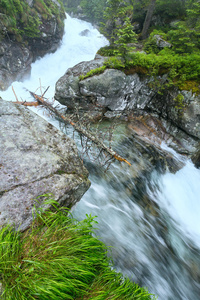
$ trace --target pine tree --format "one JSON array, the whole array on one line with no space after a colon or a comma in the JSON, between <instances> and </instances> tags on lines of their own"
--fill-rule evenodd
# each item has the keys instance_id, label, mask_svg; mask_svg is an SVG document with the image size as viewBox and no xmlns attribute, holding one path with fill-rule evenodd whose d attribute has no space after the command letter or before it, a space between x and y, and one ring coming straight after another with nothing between
<instances>
[{"instance_id":1,"label":"pine tree","mask_svg":"<svg viewBox=\"0 0 200 300\"><path fill-rule=\"evenodd\" d=\"M104 28L103 31L104 35L108 38L112 45L114 42L116 37L115 33L118 25L117 25L120 20L120 16L123 15L123 8L125 5L125 1L123 0L108 0L107 2L107 6L105 10L104 15L105 24L102 24Z\"/></svg>"},{"instance_id":2,"label":"pine tree","mask_svg":"<svg viewBox=\"0 0 200 300\"><path fill-rule=\"evenodd\" d=\"M176 52L181 53L191 53L200 49L200 1L198 0L192 0L194 1L189 0L188 3L187 15L185 20L181 21L176 24L176 29L169 31L169 33L168 34L173 45L173 48Z\"/></svg>"},{"instance_id":3,"label":"pine tree","mask_svg":"<svg viewBox=\"0 0 200 300\"><path fill-rule=\"evenodd\" d=\"M129 43L136 43L137 41L137 36L135 32L132 30L134 29L128 17L126 17L125 20L124 25L118 28L115 33L117 38L115 41L115 45L117 45L117 49L115 52L116 55L122 56L125 60L126 63L128 56L128 52L129 52L135 49L135 47L130 47Z\"/></svg>"}]
</instances>

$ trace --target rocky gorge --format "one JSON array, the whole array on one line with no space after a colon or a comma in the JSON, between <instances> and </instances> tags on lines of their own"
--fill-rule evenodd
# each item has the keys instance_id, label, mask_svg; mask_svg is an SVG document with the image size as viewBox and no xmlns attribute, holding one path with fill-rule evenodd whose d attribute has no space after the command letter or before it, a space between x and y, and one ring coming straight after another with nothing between
<instances>
[{"instance_id":1,"label":"rocky gorge","mask_svg":"<svg viewBox=\"0 0 200 300\"><path fill-rule=\"evenodd\" d=\"M43 56L47 53L55 52L59 45L64 33L64 25L63 21L66 17L62 3L56 0L50 1L28 1L20 1L12 7L12 1L5 1L1 3L0 26L1 26L0 33L0 90L6 90L13 81L21 80L30 76L31 67L31 63L38 58Z\"/></svg>"},{"instance_id":2,"label":"rocky gorge","mask_svg":"<svg viewBox=\"0 0 200 300\"><path fill-rule=\"evenodd\" d=\"M175 87L169 89L165 88L161 93L156 86L152 87L152 84L163 85L167 80L167 74L156 78L145 76L141 76L137 73L131 74L127 74L122 71L108 68L101 74L91 76L85 79L80 79L80 75L85 75L92 70L103 66L106 58L97 55L95 59L89 62L82 62L72 68L68 69L64 75L56 83L55 99L72 110L77 106L80 110L89 111L93 118L100 118L111 119L117 116L130 121L130 127L141 137L147 137L150 141L150 136L155 139L157 138L157 145L163 140L171 147L180 153L184 153L193 156L196 152L199 146L200 132L200 97L190 91L180 90ZM193 159L198 163L197 157Z\"/></svg>"},{"instance_id":3,"label":"rocky gorge","mask_svg":"<svg viewBox=\"0 0 200 300\"><path fill-rule=\"evenodd\" d=\"M87 62L82 62L71 68L56 82L55 100L68 107L68 113L72 113L78 109L80 115L92 119L94 123L102 119L109 123L115 122L117 130L124 126L121 135L114 133L113 140L118 153L123 154L132 165L130 167L114 164L106 173L98 166L89 162L85 165L89 169L92 180L92 187L89 191L89 196L84 196L75 209L75 217L80 218L87 212L95 213L98 217L100 229L96 232L106 244L112 247L112 257L116 267L134 281L151 288L162 299L195 299L198 295L200 268L198 253L198 248L192 240L192 236L183 237L183 232L176 228L176 220L172 219L166 214L167 206L173 211L172 215L176 213L173 202L177 201L171 190L179 192L179 186L172 183L167 190L167 195L162 195L162 186L159 177L167 177L169 173L174 175L174 179L183 173L185 177L187 188L191 183L183 170L188 167L188 158L191 158L197 167L199 166L199 143L200 133L199 110L200 100L199 96L191 91L181 90L176 87L166 88L161 93L154 84L164 85L167 80L167 74L156 78L139 75L135 72L126 73L120 70L107 68L99 74L92 75L92 70L97 69L103 66L106 58L97 55L94 60ZM184 205L185 196L182 194L180 206ZM162 206L159 201L161 197L166 203ZM193 210L192 204L188 204L189 209ZM82 78L90 72L91 76ZM191 262L195 262L195 271ZM193 176L190 181L194 181Z\"/></svg>"},{"instance_id":4,"label":"rocky gorge","mask_svg":"<svg viewBox=\"0 0 200 300\"><path fill-rule=\"evenodd\" d=\"M56 99L68 107L68 111L73 113L75 108L79 107L81 112L89 114L97 121L103 117L109 122L117 116L117 126L124 127L121 134L114 135L113 139L117 151L124 154L131 163L131 167L124 164L113 163L106 174L103 168L90 162L86 163L92 185L85 197L81 197L89 186L88 174L79 158L73 142L66 136L28 110L18 105L1 101L1 141L1 166L0 170L2 177L1 198L3 205L8 211L2 209L2 223L7 222L12 219L20 225L23 231L29 226L32 217L31 213L33 205L39 205L43 203L43 197L36 198L51 191L60 203L69 207L82 198L74 210L75 217L81 220L88 213L98 216L98 236L108 245L113 246L112 255L116 267L133 280L148 287L152 292L158 294L163 299L186 299L192 300L198 297L199 268L198 247L194 245L192 238L184 239L185 237L165 215L156 197L162 188L157 181L152 182L153 175L163 176L170 171L174 177L179 174L186 164L185 157L193 157L199 145L198 97L187 91L171 90L161 95L151 88L152 78L144 77L137 74L126 74L119 70L107 69L101 74L80 80L80 76L95 68L102 66L105 59L97 55L95 60L83 62L73 67L66 68L66 74L59 79L56 85ZM84 39L89 39L91 33L87 31L87 37L84 36L81 22L77 39L86 53ZM163 148L163 142L183 155L177 159L174 151ZM66 49L63 49L64 56L62 62L72 56L66 54ZM46 65L55 62L55 58L51 57L49 62L44 61ZM76 27L75 20L71 29ZM165 81L165 76L158 80ZM72 47L74 55L76 47ZM23 197L24 190L27 197ZM183 96L186 101L183 105ZM193 123L196 127L193 132ZM99 40L98 35L95 42Z\"/></svg>"}]
</instances>

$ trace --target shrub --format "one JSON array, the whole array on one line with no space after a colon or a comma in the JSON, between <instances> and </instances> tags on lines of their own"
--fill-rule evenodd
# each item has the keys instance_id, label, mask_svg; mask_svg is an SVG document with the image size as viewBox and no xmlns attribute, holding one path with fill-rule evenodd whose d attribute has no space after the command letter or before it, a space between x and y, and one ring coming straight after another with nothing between
<instances>
[{"instance_id":1,"label":"shrub","mask_svg":"<svg viewBox=\"0 0 200 300\"><path fill-rule=\"evenodd\" d=\"M149 37L145 42L144 47L144 51L147 53L153 53L157 54L162 50L157 46L155 35L159 35L164 39L166 39L166 35L163 31L157 30L153 30Z\"/></svg>"}]
</instances>

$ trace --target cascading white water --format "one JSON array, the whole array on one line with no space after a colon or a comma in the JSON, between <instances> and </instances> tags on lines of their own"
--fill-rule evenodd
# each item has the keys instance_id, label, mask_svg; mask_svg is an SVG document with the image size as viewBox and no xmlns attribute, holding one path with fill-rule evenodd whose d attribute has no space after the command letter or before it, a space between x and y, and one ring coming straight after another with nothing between
<instances>
[{"instance_id":1,"label":"cascading white water","mask_svg":"<svg viewBox=\"0 0 200 300\"><path fill-rule=\"evenodd\" d=\"M158 192L157 199L159 202L160 207L168 213L177 225L182 235L187 235L196 245L200 250L200 183L200 171L196 169L192 163L188 161L185 167L175 173L177 174L168 173L161 177L160 186L160 191Z\"/></svg>"},{"instance_id":2,"label":"cascading white water","mask_svg":"<svg viewBox=\"0 0 200 300\"><path fill-rule=\"evenodd\" d=\"M112 180L108 180L102 172L102 179L93 172L91 176L92 186L77 205L74 212L74 216L78 219L83 219L86 213L90 213L97 216L98 226L97 234L103 242L112 247L111 251L115 267L130 278L144 286L147 286L149 290L159 296L158 299L167 300L188 300L199 299L200 251L199 239L200 237L200 222L199 218L200 200L200 189L199 185L200 171L195 168L192 163L188 161L184 167L175 174L167 173L163 175L156 171L152 173L151 178L146 180L143 187L154 201L158 204L159 210L159 216L154 217L150 214L147 216L145 211L138 205L137 196L127 193L125 185L120 182L123 180L123 172L118 165L112 166L111 171L114 177L114 186ZM157 223L162 224L157 227ZM135 184L133 180L133 189Z\"/></svg>"},{"instance_id":3,"label":"cascading white water","mask_svg":"<svg viewBox=\"0 0 200 300\"><path fill-rule=\"evenodd\" d=\"M45 96L51 100L54 96L55 82L65 73L67 69L82 61L88 61L94 58L98 49L108 43L104 36L99 33L90 23L74 19L67 15L65 22L65 33L59 49L54 53L45 55L43 58L39 59L31 65L31 73L30 77L22 82L14 82L12 85L19 100L22 99L28 101L32 101L32 98L27 90L34 92L38 91L38 94L40 94L39 88L41 83L44 92L47 87L50 86ZM4 92L0 92L0 96L5 100L12 101L16 101L11 86ZM57 127L59 125L55 122L52 122L49 118L44 116L41 110L30 108L38 114L47 119ZM87 29L86 36L80 33Z\"/></svg>"},{"instance_id":4,"label":"cascading white water","mask_svg":"<svg viewBox=\"0 0 200 300\"><path fill-rule=\"evenodd\" d=\"M146 212L140 207L135 199L127 190L122 181L125 171L117 164L111 166L112 181L108 179L104 173L97 175L91 172L90 179L93 184L72 212L76 218L83 219L88 214L97 215L98 227L97 235L108 245L113 246L112 253L116 268L137 282L147 286L151 292L158 294L160 300L195 300L200 299L198 292L200 288L199 282L200 276L199 263L200 239L200 190L199 186L200 176L200 171L195 168L190 161L183 168L174 174L168 173L162 175L158 172L153 172L150 179L144 180L144 187L160 209L159 219L151 215L146 217ZM39 78L43 87L51 86L46 97L52 98L56 81L64 74L66 70L81 61L93 59L97 50L107 43L106 39L88 23L68 17L65 23L65 34L60 48L53 54L49 54L33 63L30 78L22 82L12 83L18 97L28 101L32 100L27 90L36 91L40 84ZM16 101L11 88L0 94L2 99ZM58 128L59 125L44 115L41 109L33 108L35 112L46 118ZM126 171L128 177L130 173L130 182L134 190L135 182L131 177L131 173L127 167ZM164 223L159 232L156 227L158 222ZM87 36L80 35L81 31L89 29ZM163 228L167 228L167 238L164 237Z\"/></svg>"}]
</instances>

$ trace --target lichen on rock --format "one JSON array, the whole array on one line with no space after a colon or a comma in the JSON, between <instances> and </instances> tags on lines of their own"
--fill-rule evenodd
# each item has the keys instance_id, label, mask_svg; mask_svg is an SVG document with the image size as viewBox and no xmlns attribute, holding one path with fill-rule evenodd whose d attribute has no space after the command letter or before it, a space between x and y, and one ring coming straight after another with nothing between
<instances>
[{"instance_id":1,"label":"lichen on rock","mask_svg":"<svg viewBox=\"0 0 200 300\"><path fill-rule=\"evenodd\" d=\"M80 159L78 153L75 143L71 139L51 125L29 110L19 105L1 100L0 103L0 225L12 223L24 230L29 226L32 220L32 210L34 206L42 205L45 198L40 196L48 193L52 193L56 201L63 205L70 207L74 205L82 196L89 187L88 173Z\"/></svg>"}]
</instances>

